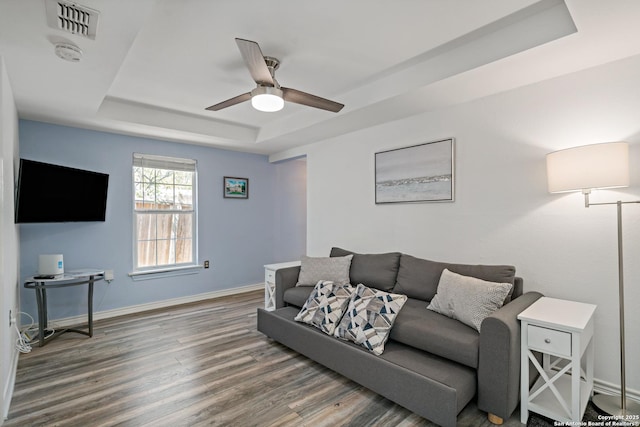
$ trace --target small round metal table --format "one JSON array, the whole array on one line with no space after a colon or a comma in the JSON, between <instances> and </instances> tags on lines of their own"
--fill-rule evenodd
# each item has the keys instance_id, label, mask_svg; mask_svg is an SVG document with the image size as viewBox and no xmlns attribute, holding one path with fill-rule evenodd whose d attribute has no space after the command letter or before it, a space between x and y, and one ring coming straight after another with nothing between
<instances>
[{"instance_id":1,"label":"small round metal table","mask_svg":"<svg viewBox=\"0 0 640 427\"><path fill-rule=\"evenodd\" d=\"M43 346L54 337L66 332L74 332L86 335L92 338L93 332L93 284L104 279L104 271L100 270L79 270L69 272L52 278L50 277L36 276L28 278L24 283L24 287L28 289L34 289L36 293L36 297L38 314L38 329L39 347ZM82 285L88 285L88 308L87 312L88 324L79 326L86 329L70 328L57 329L53 335L47 337L47 341L45 341L45 332L48 327L47 300L47 290L51 289L74 286L79 286Z\"/></svg>"}]
</instances>

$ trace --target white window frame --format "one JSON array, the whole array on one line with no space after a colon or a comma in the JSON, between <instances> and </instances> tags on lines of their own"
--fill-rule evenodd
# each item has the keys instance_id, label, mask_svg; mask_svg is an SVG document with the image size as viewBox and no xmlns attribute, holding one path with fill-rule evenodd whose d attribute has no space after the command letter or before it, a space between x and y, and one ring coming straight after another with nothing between
<instances>
[{"instance_id":1,"label":"white window frame","mask_svg":"<svg viewBox=\"0 0 640 427\"><path fill-rule=\"evenodd\" d=\"M198 263L198 243L197 239L198 235L198 225L197 180L197 164L196 160L137 153L133 153L132 178L132 216L133 234L132 238L133 244L133 271L128 275L134 278L141 278L158 273L190 272L190 270L202 268ZM136 208L136 191L135 168L138 167L181 171L193 171L192 190L192 229L191 233L192 237L192 261L188 263L180 263L138 267L138 227L136 215L140 212L164 214L171 212L176 212L185 213L185 211L179 210L153 209L143 209L141 210Z\"/></svg>"}]
</instances>

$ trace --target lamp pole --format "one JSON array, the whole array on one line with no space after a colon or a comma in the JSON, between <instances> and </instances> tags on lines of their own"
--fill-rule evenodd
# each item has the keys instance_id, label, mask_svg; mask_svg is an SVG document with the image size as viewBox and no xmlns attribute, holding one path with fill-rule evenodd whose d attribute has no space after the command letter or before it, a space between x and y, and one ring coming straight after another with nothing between
<instances>
[{"instance_id":1,"label":"lamp pole","mask_svg":"<svg viewBox=\"0 0 640 427\"><path fill-rule=\"evenodd\" d=\"M621 382L621 392L620 401L618 402L615 396L600 394L593 397L593 403L600 409L611 415L624 415L631 414L636 415L640 414L640 403L630 400L626 398L625 343L625 331L624 326L625 322L624 305L624 285L623 246L622 223L622 204L640 203L640 200L636 201L623 201L600 203L589 203L589 190L582 190L585 197L585 207L600 205L617 205L618 264L619 290L619 304L620 358Z\"/></svg>"}]
</instances>

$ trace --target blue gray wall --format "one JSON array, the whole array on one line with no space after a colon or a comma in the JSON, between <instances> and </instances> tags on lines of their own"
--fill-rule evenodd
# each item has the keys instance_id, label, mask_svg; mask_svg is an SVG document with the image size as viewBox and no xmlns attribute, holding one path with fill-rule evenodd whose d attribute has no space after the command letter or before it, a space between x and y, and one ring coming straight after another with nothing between
<instances>
[{"instance_id":1,"label":"blue gray wall","mask_svg":"<svg viewBox=\"0 0 640 427\"><path fill-rule=\"evenodd\" d=\"M282 256L295 256L305 235L290 235L285 239L276 238L275 234L278 227L277 205L300 205L299 201L289 200L288 192L281 192L278 176L286 172L287 164L270 164L266 156L94 131L23 120L19 123L20 157L40 161L106 173L110 175L106 222L20 225L21 276L23 280L37 271L39 254L63 253L66 270L89 267L114 270L114 281L110 284L102 283L96 287L94 300L96 312L193 295L263 282L263 264L283 261ZM131 167L133 152L198 159L199 261L210 260L212 267L193 274L139 281L134 281L127 275L133 268ZM83 286L49 291L49 317L53 319L86 314L86 290ZM249 200L224 199L222 195L223 176L247 177L250 181ZM36 317L35 295L32 290L21 289L21 309Z\"/></svg>"}]
</instances>

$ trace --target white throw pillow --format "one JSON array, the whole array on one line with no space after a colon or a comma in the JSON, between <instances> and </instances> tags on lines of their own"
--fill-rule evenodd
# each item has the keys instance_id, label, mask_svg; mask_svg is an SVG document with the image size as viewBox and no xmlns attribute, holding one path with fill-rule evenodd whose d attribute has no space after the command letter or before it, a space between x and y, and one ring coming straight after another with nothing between
<instances>
[{"instance_id":1,"label":"white throw pillow","mask_svg":"<svg viewBox=\"0 0 640 427\"><path fill-rule=\"evenodd\" d=\"M311 257L303 256L301 259L301 266L298 281L296 286L314 286L320 281L332 281L337 284L346 284L350 283L349 272L353 255L349 255L342 257Z\"/></svg>"},{"instance_id":2,"label":"white throw pillow","mask_svg":"<svg viewBox=\"0 0 640 427\"><path fill-rule=\"evenodd\" d=\"M437 289L437 293L431 301L427 308L431 310L457 320L480 331L482 321L491 314L502 306L505 299L513 285L509 283L499 283L486 281L473 277L460 275L445 269L442 273Z\"/></svg>"}]
</instances>

